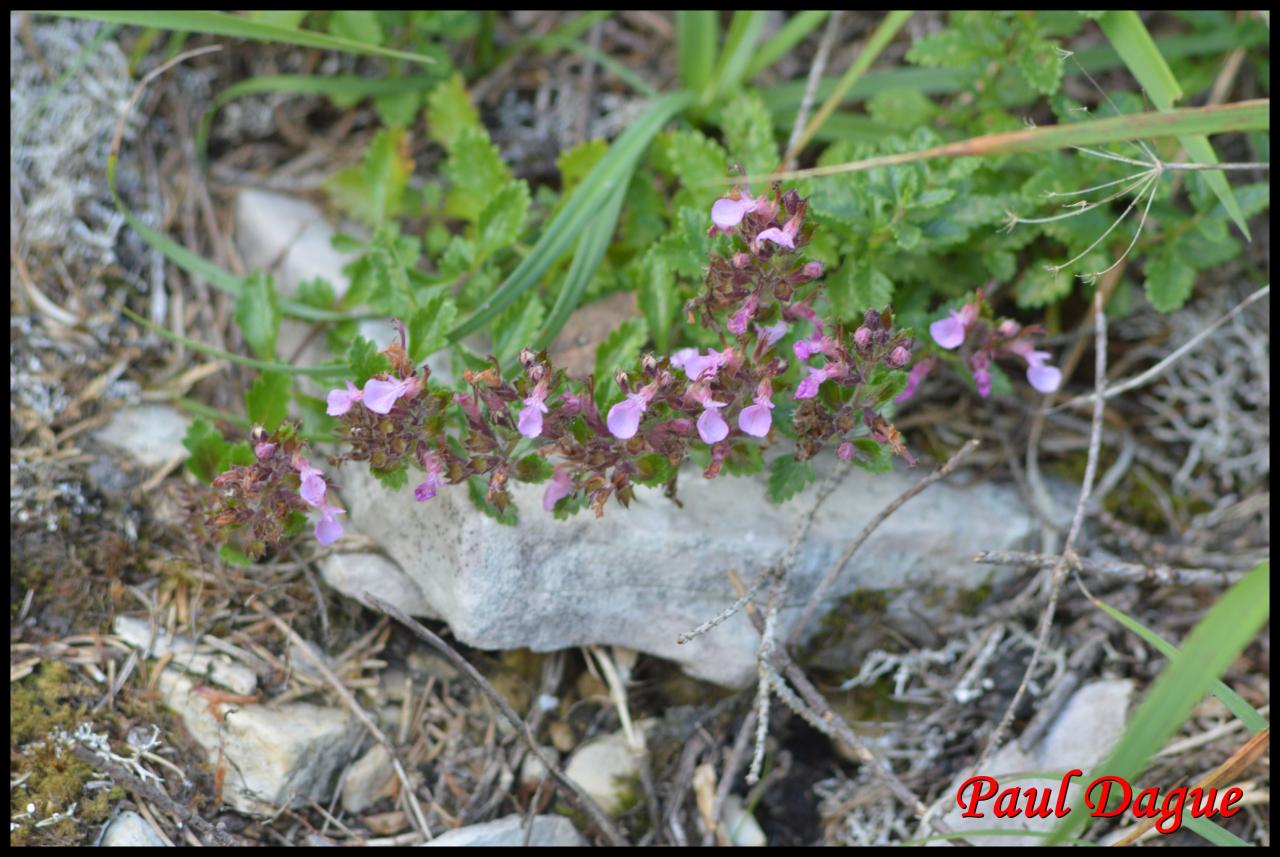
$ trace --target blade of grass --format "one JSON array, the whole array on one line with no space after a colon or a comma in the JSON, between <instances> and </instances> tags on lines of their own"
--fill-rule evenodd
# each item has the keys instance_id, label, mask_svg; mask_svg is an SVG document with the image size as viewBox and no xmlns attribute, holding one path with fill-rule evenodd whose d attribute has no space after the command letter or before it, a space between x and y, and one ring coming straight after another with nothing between
<instances>
[{"instance_id":1,"label":"blade of grass","mask_svg":"<svg viewBox=\"0 0 1280 857\"><path fill-rule=\"evenodd\" d=\"M743 77L744 81L750 81L758 74L770 66L803 40L830 15L830 11L801 11L790 17L780 30L766 41L751 59Z\"/></svg>"},{"instance_id":2,"label":"blade of grass","mask_svg":"<svg viewBox=\"0 0 1280 857\"><path fill-rule=\"evenodd\" d=\"M1009 837L1018 837L1029 836L1046 838L1050 835L1050 831L1020 830L993 828L989 829L968 829L961 831L952 831L944 834L938 833L906 841L901 844L908 847L922 845L935 841L944 841L982 836ZM1088 846L1097 846L1097 843L1084 840L1069 840L1069 844Z\"/></svg>"},{"instance_id":3,"label":"blade of grass","mask_svg":"<svg viewBox=\"0 0 1280 857\"><path fill-rule=\"evenodd\" d=\"M1269 99L1256 99L1243 102L1203 108L1184 108L1171 111L1136 114L980 136L950 143L916 152L893 154L816 168L745 177L747 181L789 180L838 174L948 157L976 157L1005 154L1030 153L1079 146L1191 134L1208 134L1269 129ZM705 184L731 184L736 179L718 179Z\"/></svg>"},{"instance_id":4,"label":"blade of grass","mask_svg":"<svg viewBox=\"0 0 1280 857\"><path fill-rule=\"evenodd\" d=\"M410 61L421 64L432 64L436 60L425 55L391 49L317 32L290 28L220 12L204 11L49 11L42 14L102 21L119 24L197 33L268 42Z\"/></svg>"},{"instance_id":5,"label":"blade of grass","mask_svg":"<svg viewBox=\"0 0 1280 857\"><path fill-rule=\"evenodd\" d=\"M1211 844L1221 847L1253 847L1251 843L1246 841L1207 818L1196 816L1188 816L1183 822L1185 827L1205 839Z\"/></svg>"},{"instance_id":6,"label":"blade of grass","mask_svg":"<svg viewBox=\"0 0 1280 857\"><path fill-rule=\"evenodd\" d=\"M264 361L225 351L206 344L175 333L162 326L157 325L125 307L121 307L121 312L135 322L170 340L181 344L191 350L251 368L294 375L317 377L341 377L349 373L349 367L345 364L332 364L327 366L303 367L269 361Z\"/></svg>"},{"instance_id":7,"label":"blade of grass","mask_svg":"<svg viewBox=\"0 0 1280 857\"><path fill-rule=\"evenodd\" d=\"M1212 686L1212 692L1251 732L1256 733L1269 726L1267 720L1226 684L1220 681L1215 681ZM1171 658L1177 655L1178 649L1153 631L1119 610L1098 599L1094 599L1094 604L1167 657Z\"/></svg>"},{"instance_id":8,"label":"blade of grass","mask_svg":"<svg viewBox=\"0 0 1280 857\"><path fill-rule=\"evenodd\" d=\"M1167 112L1174 109L1174 104L1183 97L1182 89L1137 13L1133 11L1111 11L1104 14L1097 22L1117 52L1159 110ZM1206 172L1202 176L1248 241L1252 239L1242 211L1224 175L1220 172ZM1199 135L1180 135L1179 140L1193 161L1201 163L1218 163L1217 156L1207 138Z\"/></svg>"},{"instance_id":9,"label":"blade of grass","mask_svg":"<svg viewBox=\"0 0 1280 857\"><path fill-rule=\"evenodd\" d=\"M740 83L758 44L766 22L766 13L762 11L735 11L711 81L712 90L708 100L714 99L716 95L728 92Z\"/></svg>"},{"instance_id":10,"label":"blade of grass","mask_svg":"<svg viewBox=\"0 0 1280 857\"><path fill-rule=\"evenodd\" d=\"M710 81L716 60L718 35L718 13L713 11L676 11L676 31L679 79L683 88L692 92L703 93Z\"/></svg>"},{"instance_id":11,"label":"blade of grass","mask_svg":"<svg viewBox=\"0 0 1280 857\"><path fill-rule=\"evenodd\" d=\"M783 165L792 161L795 157L813 137L844 98L847 93L862 76L911 16L911 11L893 11L888 14L864 44L857 58L842 76L826 100L782 158Z\"/></svg>"},{"instance_id":12,"label":"blade of grass","mask_svg":"<svg viewBox=\"0 0 1280 857\"><path fill-rule=\"evenodd\" d=\"M535 245L499 287L484 300L471 316L459 323L449 334L450 341L455 341L481 328L536 283L582 234L592 219L608 211L608 194L623 195L641 155L665 123L693 102L693 96L686 92L676 92L656 100L645 114L613 142L608 152L591 170L551 222L547 224Z\"/></svg>"},{"instance_id":13,"label":"blade of grass","mask_svg":"<svg viewBox=\"0 0 1280 857\"><path fill-rule=\"evenodd\" d=\"M1132 782L1169 737L1182 725L1192 710L1266 623L1269 616L1269 561L1264 561L1228 590L1194 627L1179 653L1172 658L1157 678L1131 718L1117 746L1094 773L1116 776ZM1089 817L1081 801L1057 828L1047 844L1056 844L1078 835L1089 822Z\"/></svg>"},{"instance_id":14,"label":"blade of grass","mask_svg":"<svg viewBox=\"0 0 1280 857\"><path fill-rule=\"evenodd\" d=\"M641 94L654 99L659 96L660 92L623 63L603 51L593 48L580 40L560 35L555 35L532 39L531 43L538 48L557 48L573 52L594 61Z\"/></svg>"}]
</instances>

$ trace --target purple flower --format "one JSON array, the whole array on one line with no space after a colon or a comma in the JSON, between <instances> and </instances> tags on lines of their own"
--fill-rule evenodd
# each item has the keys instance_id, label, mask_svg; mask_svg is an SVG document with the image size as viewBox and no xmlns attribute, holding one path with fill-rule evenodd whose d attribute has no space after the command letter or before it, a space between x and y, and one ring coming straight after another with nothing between
<instances>
[{"instance_id":1,"label":"purple flower","mask_svg":"<svg viewBox=\"0 0 1280 857\"><path fill-rule=\"evenodd\" d=\"M870 329L863 324L855 330L854 341L857 348L862 349L866 349L870 343L871 335Z\"/></svg>"},{"instance_id":2,"label":"purple flower","mask_svg":"<svg viewBox=\"0 0 1280 857\"><path fill-rule=\"evenodd\" d=\"M828 367L818 368L806 367L810 373L808 377L801 381L795 393L794 398L800 400L813 398L817 396L821 383L828 378Z\"/></svg>"},{"instance_id":3,"label":"purple flower","mask_svg":"<svg viewBox=\"0 0 1280 857\"><path fill-rule=\"evenodd\" d=\"M979 394L982 398L987 398L991 394L993 381L989 368L990 356L986 349L973 354L969 361L976 387Z\"/></svg>"},{"instance_id":4,"label":"purple flower","mask_svg":"<svg viewBox=\"0 0 1280 857\"><path fill-rule=\"evenodd\" d=\"M1015 354L1022 357L1028 363L1027 378L1030 384L1038 391L1045 394L1054 392L1059 388L1061 381L1061 371L1055 367L1048 365L1046 361L1051 358L1051 353L1034 350L1034 346L1026 339L1009 344L1008 349Z\"/></svg>"},{"instance_id":5,"label":"purple flower","mask_svg":"<svg viewBox=\"0 0 1280 857\"><path fill-rule=\"evenodd\" d=\"M270 456L276 447L276 443L264 442L260 442L254 446L255 457L259 460L264 460Z\"/></svg>"},{"instance_id":6,"label":"purple flower","mask_svg":"<svg viewBox=\"0 0 1280 857\"><path fill-rule=\"evenodd\" d=\"M799 230L799 218L793 217L786 222L782 228L772 227L764 230L757 235L754 244L756 250L764 241L770 241L788 249L795 250L794 240Z\"/></svg>"},{"instance_id":7,"label":"purple flower","mask_svg":"<svg viewBox=\"0 0 1280 857\"><path fill-rule=\"evenodd\" d=\"M739 427L744 433L756 437L766 437L770 431L772 419L771 410L775 407L771 400L772 389L770 382L767 378L760 383L754 398L754 404L743 409L739 415Z\"/></svg>"},{"instance_id":8,"label":"purple flower","mask_svg":"<svg viewBox=\"0 0 1280 857\"><path fill-rule=\"evenodd\" d=\"M909 349L904 346L900 345L892 350L888 356L886 361L889 366L893 368L899 368L905 365L910 358L911 353Z\"/></svg>"},{"instance_id":9,"label":"purple flower","mask_svg":"<svg viewBox=\"0 0 1280 857\"><path fill-rule=\"evenodd\" d=\"M629 393L624 400L614 405L608 413L606 420L609 431L616 437L624 440L629 439L636 434L642 416L647 410L648 400L643 392Z\"/></svg>"},{"instance_id":10,"label":"purple flower","mask_svg":"<svg viewBox=\"0 0 1280 857\"><path fill-rule=\"evenodd\" d=\"M383 415L388 414L394 405L396 400L409 392L411 385L409 381L405 379L384 380L376 379L370 379L365 385L363 392L363 402L366 408L372 412Z\"/></svg>"},{"instance_id":11,"label":"purple flower","mask_svg":"<svg viewBox=\"0 0 1280 857\"><path fill-rule=\"evenodd\" d=\"M329 392L327 398L327 414L331 416L340 416L348 412L354 403L362 399L363 393L349 381L346 381L346 390L335 389Z\"/></svg>"},{"instance_id":12,"label":"purple flower","mask_svg":"<svg viewBox=\"0 0 1280 857\"><path fill-rule=\"evenodd\" d=\"M747 326L756 311L758 304L757 298L753 294L745 301L743 305L730 319L727 324L728 329L734 334L740 336L746 332Z\"/></svg>"},{"instance_id":13,"label":"purple flower","mask_svg":"<svg viewBox=\"0 0 1280 857\"><path fill-rule=\"evenodd\" d=\"M343 533L343 526L334 518L334 514L346 514L341 508L327 505L323 505L321 509L321 517L316 523L314 533L319 544L326 547L339 539Z\"/></svg>"},{"instance_id":14,"label":"purple flower","mask_svg":"<svg viewBox=\"0 0 1280 857\"><path fill-rule=\"evenodd\" d=\"M952 310L948 312L950 317L933 322L930 326L930 332L937 344L945 349L950 350L960 346L964 342L968 329L977 318L978 308L976 303L963 305L960 311Z\"/></svg>"},{"instance_id":15,"label":"purple flower","mask_svg":"<svg viewBox=\"0 0 1280 857\"><path fill-rule=\"evenodd\" d=\"M762 326L758 324L753 324L759 336L764 339L766 347L771 346L784 337L790 328L788 324L785 320L781 320L770 326Z\"/></svg>"},{"instance_id":16,"label":"purple flower","mask_svg":"<svg viewBox=\"0 0 1280 857\"><path fill-rule=\"evenodd\" d=\"M545 379L537 384L529 397L524 400L525 407L521 410L518 420L518 431L527 438L536 438L542 433L543 423L542 415L548 413L548 408L544 402L548 393Z\"/></svg>"},{"instance_id":17,"label":"purple flower","mask_svg":"<svg viewBox=\"0 0 1280 857\"><path fill-rule=\"evenodd\" d=\"M748 195L735 191L732 195L718 199L712 206L711 215L714 224L719 231L728 232L738 225L746 214L756 207L758 201Z\"/></svg>"},{"instance_id":18,"label":"purple flower","mask_svg":"<svg viewBox=\"0 0 1280 857\"><path fill-rule=\"evenodd\" d=\"M719 410L725 405L717 402L708 402L697 421L698 432L703 441L709 444L713 444L725 439L729 433L729 428Z\"/></svg>"},{"instance_id":19,"label":"purple flower","mask_svg":"<svg viewBox=\"0 0 1280 857\"><path fill-rule=\"evenodd\" d=\"M837 457L845 461L852 461L854 449L852 442L846 441L839 445L836 452Z\"/></svg>"},{"instance_id":20,"label":"purple flower","mask_svg":"<svg viewBox=\"0 0 1280 857\"><path fill-rule=\"evenodd\" d=\"M426 477L424 481L415 487L414 494L416 501L425 502L434 498L441 483L441 477L443 466L438 457L432 451L424 451L419 457L421 462L426 469Z\"/></svg>"},{"instance_id":21,"label":"purple flower","mask_svg":"<svg viewBox=\"0 0 1280 857\"><path fill-rule=\"evenodd\" d=\"M713 349L709 350L706 356L700 354L696 349L686 348L678 351L671 356L671 364L683 369L690 381L697 381L709 372L708 377L713 378L720 367L724 366L732 353L732 348L719 352Z\"/></svg>"},{"instance_id":22,"label":"purple flower","mask_svg":"<svg viewBox=\"0 0 1280 857\"><path fill-rule=\"evenodd\" d=\"M309 466L300 471L301 481L300 494L304 501L315 507L322 507L327 489L326 483L320 470Z\"/></svg>"},{"instance_id":23,"label":"purple flower","mask_svg":"<svg viewBox=\"0 0 1280 857\"><path fill-rule=\"evenodd\" d=\"M802 277L806 282L821 277L824 269L822 263L817 261L812 261L805 264L800 272Z\"/></svg>"},{"instance_id":24,"label":"purple flower","mask_svg":"<svg viewBox=\"0 0 1280 857\"><path fill-rule=\"evenodd\" d=\"M906 387L893 401L901 403L908 400L914 395L919 384L933 369L935 362L932 358L927 358L917 363L909 372Z\"/></svg>"},{"instance_id":25,"label":"purple flower","mask_svg":"<svg viewBox=\"0 0 1280 857\"><path fill-rule=\"evenodd\" d=\"M544 511L551 512L560 500L574 493L574 489L569 469L563 467L556 469L552 479L544 494L543 501Z\"/></svg>"}]
</instances>

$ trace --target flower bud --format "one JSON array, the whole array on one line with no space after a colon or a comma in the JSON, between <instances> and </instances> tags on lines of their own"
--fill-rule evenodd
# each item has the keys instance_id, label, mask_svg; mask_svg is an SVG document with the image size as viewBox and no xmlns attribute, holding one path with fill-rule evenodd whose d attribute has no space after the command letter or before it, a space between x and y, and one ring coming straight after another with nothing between
<instances>
[{"instance_id":1,"label":"flower bud","mask_svg":"<svg viewBox=\"0 0 1280 857\"><path fill-rule=\"evenodd\" d=\"M864 316L864 324L872 330L878 330L881 326L881 317L879 312L873 309L868 309Z\"/></svg>"},{"instance_id":2,"label":"flower bud","mask_svg":"<svg viewBox=\"0 0 1280 857\"><path fill-rule=\"evenodd\" d=\"M887 365L893 368L899 368L906 365L910 358L910 349L900 345L891 350L886 360Z\"/></svg>"},{"instance_id":3,"label":"flower bud","mask_svg":"<svg viewBox=\"0 0 1280 857\"><path fill-rule=\"evenodd\" d=\"M854 447L851 442L845 441L838 446L836 454L841 459L845 461L852 461Z\"/></svg>"},{"instance_id":4,"label":"flower bud","mask_svg":"<svg viewBox=\"0 0 1280 857\"><path fill-rule=\"evenodd\" d=\"M996 335L1002 339L1011 339L1017 336L1021 330L1021 325L1017 322L1011 319L1006 319L999 324L996 329Z\"/></svg>"},{"instance_id":5,"label":"flower bud","mask_svg":"<svg viewBox=\"0 0 1280 857\"><path fill-rule=\"evenodd\" d=\"M857 349L864 350L869 346L871 338L871 331L865 326L859 326L855 332L854 339Z\"/></svg>"},{"instance_id":6,"label":"flower bud","mask_svg":"<svg viewBox=\"0 0 1280 857\"><path fill-rule=\"evenodd\" d=\"M817 261L812 261L803 265L802 274L809 280L816 279L822 276L824 268L821 262Z\"/></svg>"},{"instance_id":7,"label":"flower bud","mask_svg":"<svg viewBox=\"0 0 1280 857\"><path fill-rule=\"evenodd\" d=\"M736 252L732 258L732 263L735 268L742 269L746 267L749 263L751 258L749 254L742 252Z\"/></svg>"}]
</instances>

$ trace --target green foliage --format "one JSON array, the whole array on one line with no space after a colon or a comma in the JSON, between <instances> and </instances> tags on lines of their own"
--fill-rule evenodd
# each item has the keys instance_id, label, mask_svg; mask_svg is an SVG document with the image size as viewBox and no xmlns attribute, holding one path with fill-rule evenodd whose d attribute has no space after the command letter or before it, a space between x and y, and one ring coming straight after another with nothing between
<instances>
[{"instance_id":1,"label":"green foliage","mask_svg":"<svg viewBox=\"0 0 1280 857\"><path fill-rule=\"evenodd\" d=\"M451 188L446 198L444 212L448 216L474 223L478 221L480 214L488 203L511 179L510 173L497 148L491 142L487 133L482 128L467 126L459 130L444 168L444 174L451 183Z\"/></svg>"},{"instance_id":2,"label":"green foliage","mask_svg":"<svg viewBox=\"0 0 1280 857\"><path fill-rule=\"evenodd\" d=\"M501 510L487 499L487 483L482 477L471 477L467 482L469 497L473 504L486 515L504 526L516 526L518 522L517 508L514 503L508 504L505 509Z\"/></svg>"},{"instance_id":3,"label":"green foliage","mask_svg":"<svg viewBox=\"0 0 1280 857\"><path fill-rule=\"evenodd\" d=\"M463 129L482 129L477 111L471 103L461 74L455 74L435 87L427 98L427 127L430 138L452 152L456 140Z\"/></svg>"},{"instance_id":4,"label":"green foliage","mask_svg":"<svg viewBox=\"0 0 1280 857\"><path fill-rule=\"evenodd\" d=\"M817 478L811 461L797 461L792 455L784 455L775 459L770 466L768 479L766 496L770 502L782 504L797 494Z\"/></svg>"},{"instance_id":5,"label":"green foliage","mask_svg":"<svg viewBox=\"0 0 1280 857\"><path fill-rule=\"evenodd\" d=\"M356 386L362 387L367 380L375 375L389 371L391 367L386 357L379 353L378 345L358 336L351 341L346 357L351 375Z\"/></svg>"},{"instance_id":6,"label":"green foliage","mask_svg":"<svg viewBox=\"0 0 1280 857\"><path fill-rule=\"evenodd\" d=\"M215 477L233 465L250 465L254 459L252 448L245 442L233 444L227 441L216 427L204 420L198 419L193 421L183 439L183 445L190 453L187 463L189 471L205 484L211 483Z\"/></svg>"},{"instance_id":7,"label":"green foliage","mask_svg":"<svg viewBox=\"0 0 1280 857\"><path fill-rule=\"evenodd\" d=\"M287 407L292 386L292 378L285 374L274 372L262 372L253 383L246 395L246 405L249 420L255 424L259 424L269 431L273 431L284 419L287 414Z\"/></svg>"},{"instance_id":8,"label":"green foliage","mask_svg":"<svg viewBox=\"0 0 1280 857\"><path fill-rule=\"evenodd\" d=\"M401 128L387 128L375 134L364 154L361 162L336 173L325 184L325 189L336 206L371 226L381 224L400 213L413 163L409 155L409 133Z\"/></svg>"},{"instance_id":9,"label":"green foliage","mask_svg":"<svg viewBox=\"0 0 1280 857\"><path fill-rule=\"evenodd\" d=\"M279 301L272 278L264 273L255 273L246 280L242 291L235 304L235 319L247 344L260 359L269 360L275 356L275 348L281 317Z\"/></svg>"},{"instance_id":10,"label":"green foliage","mask_svg":"<svg viewBox=\"0 0 1280 857\"><path fill-rule=\"evenodd\" d=\"M429 356L447 345L447 334L453 323L457 313L457 308L447 292L438 292L419 307L410 318L406 324L409 340L409 354L411 362L418 364Z\"/></svg>"}]
</instances>

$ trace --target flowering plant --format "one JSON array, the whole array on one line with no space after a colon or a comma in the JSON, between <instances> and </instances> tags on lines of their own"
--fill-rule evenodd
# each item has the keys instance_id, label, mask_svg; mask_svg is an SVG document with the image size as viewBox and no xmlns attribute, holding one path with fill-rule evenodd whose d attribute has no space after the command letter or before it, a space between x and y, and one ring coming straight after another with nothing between
<instances>
[{"instance_id":1,"label":"flowering plant","mask_svg":"<svg viewBox=\"0 0 1280 857\"><path fill-rule=\"evenodd\" d=\"M455 392L430 382L431 369L410 359L407 328L395 320L398 339L382 352L391 367L357 386L349 382L327 394L327 414L336 418L343 449L328 462L362 461L393 487L406 483L410 469L422 473L413 495L420 503L432 500L443 487L468 481L500 516L510 507L509 481L544 482L543 509L566 515L588 505L599 517L611 497L628 506L636 484L662 486L674 498L679 466L692 457L701 459L704 478L716 478L733 459L760 462L760 449L784 435L795 439L795 454L774 461L773 500L786 499L813 476L787 470L832 446L839 457L875 471L889 470L893 453L915 463L883 409L914 390L929 359L907 375L915 340L894 328L890 310L867 310L856 329L825 321L818 311L824 267L801 256L812 232L805 219L807 200L776 185L758 198L741 186L712 205L709 235L729 235L728 253L711 252L702 291L684 307L689 320L717 333L720 347L679 349L667 357L646 353L635 367L614 376L622 397L605 409L597 399L597 378L576 381L551 365L545 352L521 351L518 372L506 378L497 359L462 374L467 390ZM272 433L255 431L254 462L231 467L213 482L221 493L203 508L204 525L217 532L246 528L246 553L257 557L309 511L316 512L314 532L322 546L337 540L342 530L325 476L308 461L296 432L286 424ZM1025 357L1042 387L1046 354L1032 350L1025 330L1003 322L968 354L974 367L1000 350ZM933 339L946 349L962 344L979 316L981 294L975 303L932 326Z\"/></svg>"}]
</instances>

